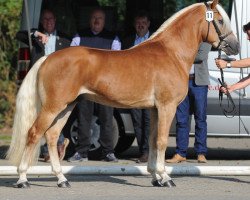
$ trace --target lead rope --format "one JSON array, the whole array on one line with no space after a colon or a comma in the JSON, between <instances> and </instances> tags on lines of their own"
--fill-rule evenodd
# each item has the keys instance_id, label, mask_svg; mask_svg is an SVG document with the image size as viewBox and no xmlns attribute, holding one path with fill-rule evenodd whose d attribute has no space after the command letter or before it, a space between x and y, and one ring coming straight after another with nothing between
<instances>
[{"instance_id":1,"label":"lead rope","mask_svg":"<svg viewBox=\"0 0 250 200\"><path fill-rule=\"evenodd\" d=\"M236 107L230 93L229 93L227 89L227 85L224 80L224 74L222 69L220 69L221 75L221 80L219 77L218 80L220 82L221 86L220 88L222 87L226 88L227 92L226 93L228 104L228 108L230 108L230 101L231 103L231 110L226 110L222 105L223 95L223 91L222 93L220 89L219 91L219 98L220 106L224 115L228 118L231 118L235 116L236 112ZM245 125L240 115L239 114L239 118L242 125L248 135L250 135L249 131ZM219 50L218 53L218 59L221 59L221 50ZM229 115L230 113L230 117Z\"/></svg>"},{"instance_id":2,"label":"lead rope","mask_svg":"<svg viewBox=\"0 0 250 200\"><path fill-rule=\"evenodd\" d=\"M227 108L224 108L222 104L223 98L223 93L220 89L219 92L219 98L220 106L224 115L228 118L233 118L235 116L236 112L236 107L234 102L232 98L230 93L228 92L227 85L224 80L224 76L223 69L220 68L221 78L222 79L218 78L218 82L219 81L221 85L220 88L222 87L226 88L227 104ZM218 59L221 59L221 50L218 50Z\"/></svg>"}]
</instances>

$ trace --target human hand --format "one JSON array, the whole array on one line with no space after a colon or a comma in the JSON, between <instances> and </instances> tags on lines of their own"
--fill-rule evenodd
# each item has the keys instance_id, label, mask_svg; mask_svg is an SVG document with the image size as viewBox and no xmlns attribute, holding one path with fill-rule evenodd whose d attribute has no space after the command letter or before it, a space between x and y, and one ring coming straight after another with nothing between
<instances>
[{"instance_id":1,"label":"human hand","mask_svg":"<svg viewBox=\"0 0 250 200\"><path fill-rule=\"evenodd\" d=\"M228 85L225 87L221 86L220 88L220 92L221 90L224 94L231 93L232 92L231 88L232 87Z\"/></svg>"},{"instance_id":2,"label":"human hand","mask_svg":"<svg viewBox=\"0 0 250 200\"><path fill-rule=\"evenodd\" d=\"M42 33L38 31L37 30L35 34L36 36L37 37L38 37L40 42L43 42L41 43L46 44L48 41L49 37L45 34Z\"/></svg>"},{"instance_id":3,"label":"human hand","mask_svg":"<svg viewBox=\"0 0 250 200\"><path fill-rule=\"evenodd\" d=\"M227 62L221 59L215 59L215 62L218 68L221 69L226 68Z\"/></svg>"}]
</instances>

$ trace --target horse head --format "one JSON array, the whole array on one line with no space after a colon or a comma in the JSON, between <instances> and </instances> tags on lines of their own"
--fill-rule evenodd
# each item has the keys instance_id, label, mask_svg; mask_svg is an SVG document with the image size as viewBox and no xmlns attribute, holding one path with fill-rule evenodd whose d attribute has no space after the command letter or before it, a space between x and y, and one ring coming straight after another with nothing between
<instances>
[{"instance_id":1,"label":"horse head","mask_svg":"<svg viewBox=\"0 0 250 200\"><path fill-rule=\"evenodd\" d=\"M206 30L203 35L203 40L209 42L216 48L223 51L228 55L235 55L239 53L239 50L240 46L238 41L235 35L233 34L230 23L230 20L227 14L223 8L218 4L218 0L214 0L214 1L206 3L205 2L206 8L206 22L205 27L207 27L203 30Z\"/></svg>"}]
</instances>

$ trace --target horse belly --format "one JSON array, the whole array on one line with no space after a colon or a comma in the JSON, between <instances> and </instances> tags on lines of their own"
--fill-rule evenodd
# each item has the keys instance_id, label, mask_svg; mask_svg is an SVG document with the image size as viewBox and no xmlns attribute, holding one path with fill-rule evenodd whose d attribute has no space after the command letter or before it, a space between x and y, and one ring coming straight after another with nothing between
<instances>
[{"instance_id":1,"label":"horse belly","mask_svg":"<svg viewBox=\"0 0 250 200\"><path fill-rule=\"evenodd\" d=\"M98 103L103 104L114 107L125 108L149 108L154 106L154 99L151 95L147 95L133 94L130 92L126 92L122 90L115 92L109 93L111 92L105 92L102 90L95 90L95 91L84 88L81 88L79 94L83 94L83 96L87 99Z\"/></svg>"}]
</instances>

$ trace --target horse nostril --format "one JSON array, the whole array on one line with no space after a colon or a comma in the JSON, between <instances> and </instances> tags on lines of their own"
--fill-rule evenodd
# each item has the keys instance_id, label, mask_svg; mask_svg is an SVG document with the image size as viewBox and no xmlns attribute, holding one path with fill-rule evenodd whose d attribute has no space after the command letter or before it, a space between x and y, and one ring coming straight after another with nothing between
<instances>
[{"instance_id":1,"label":"horse nostril","mask_svg":"<svg viewBox=\"0 0 250 200\"><path fill-rule=\"evenodd\" d=\"M229 46L230 45L226 43L224 46L221 47L225 48Z\"/></svg>"}]
</instances>

